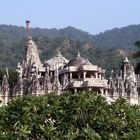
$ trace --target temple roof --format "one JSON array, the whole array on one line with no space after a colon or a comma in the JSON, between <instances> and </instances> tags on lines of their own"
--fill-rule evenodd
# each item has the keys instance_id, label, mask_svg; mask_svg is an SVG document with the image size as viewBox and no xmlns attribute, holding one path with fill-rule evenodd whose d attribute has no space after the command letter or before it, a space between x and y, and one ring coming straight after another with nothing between
<instances>
[{"instance_id":1,"label":"temple roof","mask_svg":"<svg viewBox=\"0 0 140 140\"><path fill-rule=\"evenodd\" d=\"M50 59L46 61L45 60L45 64L47 64L51 67L52 66L56 66L57 65L59 67L64 66L67 62L68 64L68 60L59 52L61 51L58 51L57 55Z\"/></svg>"},{"instance_id":2,"label":"temple roof","mask_svg":"<svg viewBox=\"0 0 140 140\"><path fill-rule=\"evenodd\" d=\"M79 51L77 57L72 59L68 62L67 66L75 66L88 65L92 65L89 61L89 60L82 57L81 58Z\"/></svg>"}]
</instances>

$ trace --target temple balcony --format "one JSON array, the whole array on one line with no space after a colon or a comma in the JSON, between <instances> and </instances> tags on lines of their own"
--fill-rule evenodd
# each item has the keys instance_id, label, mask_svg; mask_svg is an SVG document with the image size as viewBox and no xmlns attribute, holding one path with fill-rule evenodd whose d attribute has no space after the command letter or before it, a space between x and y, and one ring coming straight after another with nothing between
<instances>
[{"instance_id":1,"label":"temple balcony","mask_svg":"<svg viewBox=\"0 0 140 140\"><path fill-rule=\"evenodd\" d=\"M94 78L90 79L92 78L87 78L83 80L78 80L72 79L70 83L70 87L74 87L72 88L76 87L77 88L84 87L106 87L107 88L108 87L107 82L107 80L103 79L105 80L102 80Z\"/></svg>"}]
</instances>

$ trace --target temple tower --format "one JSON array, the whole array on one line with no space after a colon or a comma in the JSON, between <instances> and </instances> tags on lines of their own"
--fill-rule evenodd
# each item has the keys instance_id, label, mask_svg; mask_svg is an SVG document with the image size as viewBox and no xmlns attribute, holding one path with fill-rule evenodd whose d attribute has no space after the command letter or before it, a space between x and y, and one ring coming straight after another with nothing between
<instances>
[{"instance_id":1,"label":"temple tower","mask_svg":"<svg viewBox=\"0 0 140 140\"><path fill-rule=\"evenodd\" d=\"M22 65L23 72L23 76L27 78L32 77L32 70L34 69L38 75L38 73L39 69L42 68L41 60L40 60L39 56L39 52L37 47L34 41L33 41L31 36L29 32L30 21L28 19L26 22L27 41L26 43L27 47L26 54L25 53L24 59Z\"/></svg>"},{"instance_id":2,"label":"temple tower","mask_svg":"<svg viewBox=\"0 0 140 140\"><path fill-rule=\"evenodd\" d=\"M132 104L138 104L138 98L137 83L136 76L134 70L134 68L130 61L129 61L127 57L126 57L123 63L122 68L122 78L124 82L124 88L127 95L128 101Z\"/></svg>"},{"instance_id":3,"label":"temple tower","mask_svg":"<svg viewBox=\"0 0 140 140\"><path fill-rule=\"evenodd\" d=\"M6 75L3 76L2 85L2 98L3 102L2 100L3 103L1 104L6 105L7 104L9 100L9 95L10 97L9 93L10 95L9 90L9 83Z\"/></svg>"}]
</instances>

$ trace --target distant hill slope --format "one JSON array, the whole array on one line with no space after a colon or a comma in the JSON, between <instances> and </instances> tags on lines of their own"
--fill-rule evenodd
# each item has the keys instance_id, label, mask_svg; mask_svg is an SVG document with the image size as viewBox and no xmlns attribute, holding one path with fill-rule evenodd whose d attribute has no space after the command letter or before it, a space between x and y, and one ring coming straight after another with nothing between
<instances>
[{"instance_id":1,"label":"distant hill slope","mask_svg":"<svg viewBox=\"0 0 140 140\"><path fill-rule=\"evenodd\" d=\"M120 28L115 28L111 30L106 31L97 35L92 35L88 33L70 26L59 30L55 28L51 29L32 28L31 29L30 31L31 33L34 37L41 36L47 37L49 39L62 38L66 38L77 41L85 41L94 43L97 47L115 47L128 48L132 48L135 41L136 41L140 39L140 24L138 25L131 25L126 27ZM10 41L14 39L19 40L23 39L26 35L25 28L23 27L14 26L10 25L0 25L0 38L9 39Z\"/></svg>"},{"instance_id":2,"label":"distant hill slope","mask_svg":"<svg viewBox=\"0 0 140 140\"><path fill-rule=\"evenodd\" d=\"M71 57L76 56L77 52L80 51L82 56L87 57L88 57L90 61L94 64L97 64L107 69L107 71L111 70L112 69L117 69L121 62L124 55L128 55L135 49L134 44L136 41L140 39L140 25L131 25L131 26L120 28L121 29L116 28L97 35L92 35L88 33L73 27L69 27L62 29L49 29L31 28L30 32L34 38L34 40L37 44L39 48L40 55L42 59L42 61L51 57L56 53L56 50L60 49L63 54L68 58L73 58ZM26 47L25 44L25 39L26 35L25 28L23 27L14 26L10 25L0 25L0 67L12 67L12 68L16 66L17 62L20 62L23 56Z\"/></svg>"},{"instance_id":3,"label":"distant hill slope","mask_svg":"<svg viewBox=\"0 0 140 140\"><path fill-rule=\"evenodd\" d=\"M103 47L120 48L125 48L134 49L134 43L138 40L140 39L140 24L138 25L133 25L121 28L115 28L111 30L109 30L103 33L97 35L93 37L94 43L99 47Z\"/></svg>"}]
</instances>

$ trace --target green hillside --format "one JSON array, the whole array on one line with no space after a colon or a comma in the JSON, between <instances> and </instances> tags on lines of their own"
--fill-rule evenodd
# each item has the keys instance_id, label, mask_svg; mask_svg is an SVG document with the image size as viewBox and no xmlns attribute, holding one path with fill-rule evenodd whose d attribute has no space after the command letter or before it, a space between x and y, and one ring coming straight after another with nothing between
<instances>
[{"instance_id":1,"label":"green hillside","mask_svg":"<svg viewBox=\"0 0 140 140\"><path fill-rule=\"evenodd\" d=\"M125 55L129 55L135 49L134 44L136 41L140 39L140 25L133 25L125 27L118 29L118 28L101 33L97 35L92 35L88 33L73 27L69 27L62 29L49 29L31 28L30 32L39 49L41 60L44 61L49 58L55 55L58 49L62 52L63 55L69 59L76 56L79 50L82 56L88 58L93 64L97 64L102 67L106 69L108 73L113 69L118 70L119 67ZM17 62L21 62L25 51L26 45L26 32L24 27L21 27L9 25L0 25L0 67L4 68L5 67L15 68L17 63Z\"/></svg>"}]
</instances>

